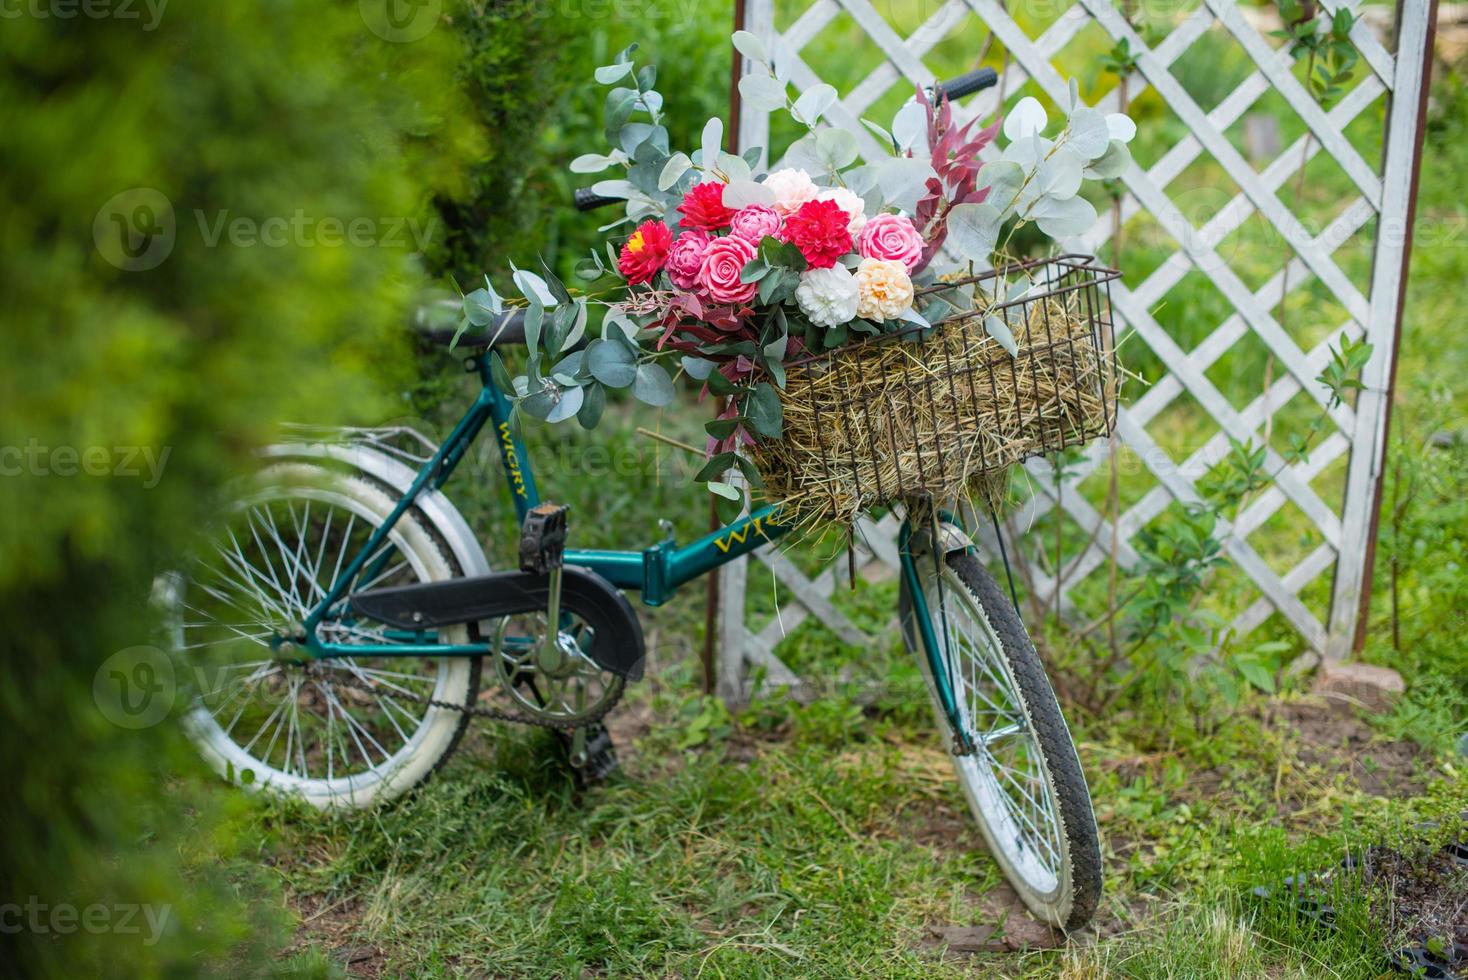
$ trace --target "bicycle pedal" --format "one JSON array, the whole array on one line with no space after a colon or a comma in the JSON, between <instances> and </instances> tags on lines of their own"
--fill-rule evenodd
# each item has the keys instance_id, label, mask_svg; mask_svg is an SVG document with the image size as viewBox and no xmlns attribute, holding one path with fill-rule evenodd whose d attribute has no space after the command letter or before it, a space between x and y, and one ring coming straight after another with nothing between
<instances>
[{"instance_id":1,"label":"bicycle pedal","mask_svg":"<svg viewBox=\"0 0 1468 980\"><path fill-rule=\"evenodd\" d=\"M568 506L544 503L536 506L527 513L523 523L519 552L521 571L544 575L562 566L566 539Z\"/></svg>"},{"instance_id":2,"label":"bicycle pedal","mask_svg":"<svg viewBox=\"0 0 1468 980\"><path fill-rule=\"evenodd\" d=\"M578 730L573 734L561 733L567 748L569 760L579 779L585 784L601 782L607 779L620 768L613 740L604 724L597 723Z\"/></svg>"}]
</instances>

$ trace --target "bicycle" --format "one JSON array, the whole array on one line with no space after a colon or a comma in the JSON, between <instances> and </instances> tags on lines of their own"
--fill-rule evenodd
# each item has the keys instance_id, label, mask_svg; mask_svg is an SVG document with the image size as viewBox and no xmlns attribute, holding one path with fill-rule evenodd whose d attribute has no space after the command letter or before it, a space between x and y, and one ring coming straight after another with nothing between
<instances>
[{"instance_id":1,"label":"bicycle","mask_svg":"<svg viewBox=\"0 0 1468 980\"><path fill-rule=\"evenodd\" d=\"M626 591L655 608L679 587L786 535L777 505L765 507L683 546L668 536L638 551L568 548L566 510L541 501L529 454L509 424L511 402L491 374L489 350L525 341L512 313L484 337L464 339L481 393L439 445L405 430L349 430L343 440L283 443L265 450L267 465L220 523L207 552L160 583L178 650L193 661L200 688L184 724L209 763L233 784L295 795L317 807L366 807L399 797L427 779L451 754L473 715L551 727L570 742L572 763L595 770L612 765L602 720L643 669L644 637ZM1060 927L1078 928L1093 915L1101 890L1101 857L1089 793L1058 703L1015 606L983 566L961 524L940 516L901 526L899 616L906 645L916 655L961 786L994 858L1035 916ZM494 572L471 528L441 489L487 427L495 440L520 524L520 570ZM477 700L486 658L513 709L483 706ZM954 96L995 83L990 70L947 83ZM401 438L416 440L428 455L403 450ZM577 205L587 210L601 202L582 194Z\"/></svg>"}]
</instances>

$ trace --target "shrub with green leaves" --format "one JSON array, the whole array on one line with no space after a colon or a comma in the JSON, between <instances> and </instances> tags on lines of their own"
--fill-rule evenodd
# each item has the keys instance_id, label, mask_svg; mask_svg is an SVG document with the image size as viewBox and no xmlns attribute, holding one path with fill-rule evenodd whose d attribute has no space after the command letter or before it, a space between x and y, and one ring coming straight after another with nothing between
<instances>
[{"instance_id":1,"label":"shrub with green leaves","mask_svg":"<svg viewBox=\"0 0 1468 980\"><path fill-rule=\"evenodd\" d=\"M412 252L435 228L423 205L433 189L453 190L463 160L478 151L474 126L437 126L464 115L449 73L457 54L452 33L438 29L413 44L390 43L369 30L355 2L303 7L282 0L168 6L154 24L121 18L17 16L0 33L0 202L7 353L0 370L5 409L0 426L0 606L5 624L3 705L7 790L0 805L7 900L38 909L19 932L4 929L0 961L25 976L143 976L259 973L264 949L283 937L275 902L255 902L261 875L229 862L239 846L219 800L172 724L120 728L101 712L111 678L99 669L114 651L156 641L148 602L151 582L208 519L230 479L253 466L253 448L273 437L280 420L354 421L383 412L383 369L403 363L402 310L422 279ZM154 912L159 931L95 930L78 917L94 906Z\"/></svg>"}]
</instances>

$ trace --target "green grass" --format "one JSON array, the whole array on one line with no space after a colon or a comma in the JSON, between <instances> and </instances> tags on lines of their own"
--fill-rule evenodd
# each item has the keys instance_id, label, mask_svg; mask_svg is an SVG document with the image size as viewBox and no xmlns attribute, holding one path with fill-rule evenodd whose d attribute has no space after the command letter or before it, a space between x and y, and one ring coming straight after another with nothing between
<instances>
[{"instance_id":1,"label":"green grass","mask_svg":"<svg viewBox=\"0 0 1468 980\"><path fill-rule=\"evenodd\" d=\"M1465 651L1468 460L1462 450L1427 449L1429 434L1465 429L1468 353L1460 323L1468 250L1451 242L1414 251L1391 452L1403 471L1388 491L1380 550L1366 657L1404 672L1410 691L1389 714L1368 720L1323 711L1288 679L1280 696L1195 713L1167 695L1093 712L1074 700L1066 706L1096 803L1109 877L1095 943L1059 950L942 955L933 927L1001 926L997 936L1025 934L962 803L937 740L918 677L892 627L896 588L890 581L835 595L836 604L877 639L853 649L810 622L793 629L781 651L802 674L823 679L819 698L801 705L771 693L735 716L698 693L703 590L692 587L647 619L654 669L617 717L626 773L607 786L578 791L546 734L478 725L449 766L415 798L369 815L325 816L274 803L256 809L253 831L303 922L289 966L308 976L338 969L343 949L369 950L363 969L391 976L788 976L1379 977L1388 937L1364 881L1347 876L1335 882L1338 929L1324 932L1281 896L1257 899L1251 889L1325 867L1374 841L1420 837L1419 823L1468 811L1468 761L1451 753L1468 717L1468 656ZM652 541L663 518L683 541L707 530L707 501L690 487L688 461L635 433L640 424L697 444L705 407L683 402L665 412L611 411L593 438L566 427L531 432L544 494L571 503L573 533L584 546L627 546ZM1457 70L1437 81L1418 219L1437 229L1462 227L1468 105ZM510 510L490 445L449 487L502 563L512 552ZM1228 312L1215 286L1194 274L1170 291L1154 314L1185 349L1196 345ZM1210 107L1239 72L1238 51L1204 43L1179 68L1185 87ZM1269 358L1258 344L1241 344L1208 373L1236 406L1257 393ZM1319 164L1280 194L1318 220L1328 219L1348 187L1338 169ZM1317 342L1342 316L1314 289L1299 292L1279 314L1303 343ZM1179 123L1153 99L1141 99L1139 160L1154 160L1180 136ZM1128 228L1128 281L1141 281L1172 246L1141 217ZM1249 225L1229 254L1230 265L1253 287L1274 270L1258 224ZM1197 447L1213 429L1184 397L1156 427L1174 448ZM1314 547L1298 517L1285 514L1263 532L1271 560L1287 563ZM1108 84L1090 64L1105 45L1087 32L1061 58L1093 100ZM757 564L750 574L750 614L766 622L791 600ZM1252 597L1242 576L1221 576L1204 604L1223 611ZM1171 190L1233 186L1215 162L1204 159ZM1124 506L1153 484L1135 458L1121 467ZM853 38L843 19L806 54L834 58ZM1358 283L1370 265L1370 248L1353 241L1337 257ZM950 38L938 47L938 68L964 69L974 52ZM1300 398L1281 415L1275 437L1309 422ZM1294 116L1268 104L1286 145L1304 131ZM924 5L895 3L882 8L911 31ZM1338 500L1343 478L1337 465L1314 484L1326 500ZM1046 628L1046 656L1074 656L1062 636ZM1155 379L1160 366L1135 344L1133 369ZM1352 135L1372 160L1371 113ZM1253 639L1296 641L1276 622ZM894 89L873 115L883 121L902 99ZM1106 483L1093 478L1082 490L1099 507ZM1305 596L1322 609L1328 576ZM1067 549L1085 539L1070 525L1061 529ZM1032 533L1048 542L1055 530L1041 521ZM863 74L852 64L843 91Z\"/></svg>"}]
</instances>

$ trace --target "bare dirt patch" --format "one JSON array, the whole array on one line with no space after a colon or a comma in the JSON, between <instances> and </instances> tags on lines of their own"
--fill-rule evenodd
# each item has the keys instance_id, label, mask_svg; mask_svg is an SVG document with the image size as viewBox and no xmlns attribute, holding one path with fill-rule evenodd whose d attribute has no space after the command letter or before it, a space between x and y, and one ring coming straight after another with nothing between
<instances>
[{"instance_id":1,"label":"bare dirt patch","mask_svg":"<svg viewBox=\"0 0 1468 980\"><path fill-rule=\"evenodd\" d=\"M385 974L386 954L382 948L357 941L355 937L361 921L360 903L355 899L332 902L318 896L293 894L287 897L287 903L298 916L301 922L291 944L285 952L289 955L310 948L324 949L331 958L342 965L349 976L375 980Z\"/></svg>"}]
</instances>

